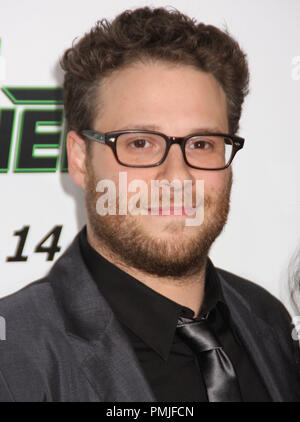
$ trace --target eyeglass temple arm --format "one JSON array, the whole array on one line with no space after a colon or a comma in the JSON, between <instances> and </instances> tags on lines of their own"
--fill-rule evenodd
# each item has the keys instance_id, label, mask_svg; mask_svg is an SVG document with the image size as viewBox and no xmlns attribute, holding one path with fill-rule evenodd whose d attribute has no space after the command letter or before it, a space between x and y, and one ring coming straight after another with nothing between
<instances>
[{"instance_id":1,"label":"eyeglass temple arm","mask_svg":"<svg viewBox=\"0 0 300 422\"><path fill-rule=\"evenodd\" d=\"M97 141L101 143L105 143L105 134L101 133L91 130L83 130L81 133L85 136L93 140Z\"/></svg>"}]
</instances>

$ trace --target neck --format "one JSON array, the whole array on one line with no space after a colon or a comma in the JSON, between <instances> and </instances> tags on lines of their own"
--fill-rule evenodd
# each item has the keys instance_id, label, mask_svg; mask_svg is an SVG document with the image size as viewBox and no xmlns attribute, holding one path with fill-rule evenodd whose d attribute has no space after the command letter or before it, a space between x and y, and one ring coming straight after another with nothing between
<instances>
[{"instance_id":1,"label":"neck","mask_svg":"<svg viewBox=\"0 0 300 422\"><path fill-rule=\"evenodd\" d=\"M133 267L127 265L116 255L97 240L94 235L88 224L87 227L87 238L90 245L102 256L107 260L145 285L158 293L179 304L190 308L194 313L195 318L199 313L203 300L204 295L205 275L206 259L200 271L195 275L185 277L184 280L171 277L159 277L142 271Z\"/></svg>"}]
</instances>

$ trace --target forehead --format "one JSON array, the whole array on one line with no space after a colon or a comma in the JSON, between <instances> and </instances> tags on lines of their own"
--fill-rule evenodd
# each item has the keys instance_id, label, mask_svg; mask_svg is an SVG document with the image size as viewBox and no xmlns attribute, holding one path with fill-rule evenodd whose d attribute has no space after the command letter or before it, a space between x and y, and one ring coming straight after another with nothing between
<instances>
[{"instance_id":1,"label":"forehead","mask_svg":"<svg viewBox=\"0 0 300 422\"><path fill-rule=\"evenodd\" d=\"M191 125L196 127L200 125L218 127L223 130L227 129L227 116L226 97L222 88L213 75L202 71L190 66L159 62L139 63L114 71L111 75L106 77L98 89L99 109L95 123L98 129L105 131L120 129L129 124L147 124L161 127L182 129Z\"/></svg>"}]
</instances>

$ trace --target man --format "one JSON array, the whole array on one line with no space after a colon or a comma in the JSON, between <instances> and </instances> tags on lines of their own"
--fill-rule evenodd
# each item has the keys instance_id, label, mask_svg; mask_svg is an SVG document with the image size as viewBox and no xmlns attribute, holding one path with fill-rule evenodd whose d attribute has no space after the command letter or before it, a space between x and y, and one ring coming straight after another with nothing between
<instances>
[{"instance_id":1,"label":"man","mask_svg":"<svg viewBox=\"0 0 300 422\"><path fill-rule=\"evenodd\" d=\"M74 182L84 189L86 196L87 224L47 277L0 301L0 313L7 321L7 340L0 343L0 396L2 400L23 401L298 401L300 397L299 365L297 344L292 339L290 318L282 304L259 286L214 267L208 256L210 246L223 229L227 218L232 178L231 162L235 154L243 145L243 139L236 136L244 98L248 90L248 68L244 53L230 36L214 27L196 23L178 12L164 9L141 8L123 13L112 22L102 21L65 53L61 63L65 73L65 110L69 128L68 141L69 172ZM154 191L154 180L171 189L169 211L160 188L157 203L150 196ZM189 206L182 205L183 187L188 186ZM144 196L133 197L139 190L144 190ZM204 201L199 193L204 185Z\"/></svg>"}]
</instances>

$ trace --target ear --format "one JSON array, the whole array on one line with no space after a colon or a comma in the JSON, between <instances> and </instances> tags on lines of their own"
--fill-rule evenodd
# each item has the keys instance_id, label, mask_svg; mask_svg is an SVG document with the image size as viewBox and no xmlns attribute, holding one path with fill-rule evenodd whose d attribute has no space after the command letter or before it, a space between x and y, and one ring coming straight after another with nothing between
<instances>
[{"instance_id":1,"label":"ear","mask_svg":"<svg viewBox=\"0 0 300 422\"><path fill-rule=\"evenodd\" d=\"M69 131L67 138L67 144L68 166L68 170L70 175L75 183L80 186L84 189L85 188L86 168L85 162L86 156L86 148L85 141L74 131Z\"/></svg>"}]
</instances>

